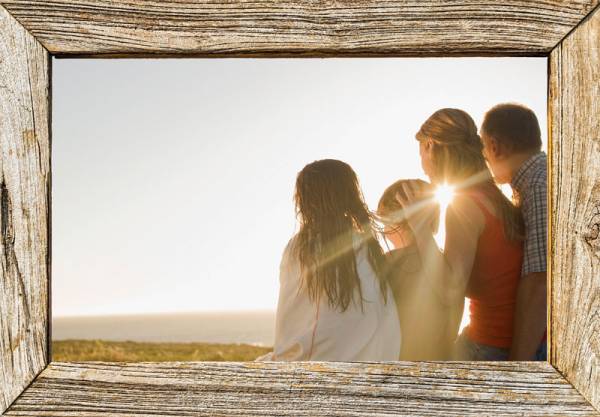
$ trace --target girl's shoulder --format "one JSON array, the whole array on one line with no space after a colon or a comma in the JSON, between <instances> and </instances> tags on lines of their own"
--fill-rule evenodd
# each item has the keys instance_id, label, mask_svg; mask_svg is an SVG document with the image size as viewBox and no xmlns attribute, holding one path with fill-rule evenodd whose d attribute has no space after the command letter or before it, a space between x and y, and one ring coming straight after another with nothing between
<instances>
[{"instance_id":1,"label":"girl's shoulder","mask_svg":"<svg viewBox=\"0 0 600 417\"><path fill-rule=\"evenodd\" d=\"M284 252L285 253L289 252L295 249L296 246L298 241L298 234L295 234L295 235L291 237L285 247Z\"/></svg>"},{"instance_id":2,"label":"girl's shoulder","mask_svg":"<svg viewBox=\"0 0 600 417\"><path fill-rule=\"evenodd\" d=\"M295 282L298 278L299 280L300 268L299 258L296 250L297 244L297 234L288 241L281 258L279 280L281 285L286 282Z\"/></svg>"},{"instance_id":3,"label":"girl's shoulder","mask_svg":"<svg viewBox=\"0 0 600 417\"><path fill-rule=\"evenodd\" d=\"M386 253L385 257L387 265L394 270L405 272L417 272L421 266L421 261L418 249L416 245L411 245L404 248L394 249Z\"/></svg>"},{"instance_id":4,"label":"girl's shoulder","mask_svg":"<svg viewBox=\"0 0 600 417\"><path fill-rule=\"evenodd\" d=\"M288 261L297 256L298 238L298 234L295 234L288 242L285 247L283 251L282 258L282 264Z\"/></svg>"}]
</instances>

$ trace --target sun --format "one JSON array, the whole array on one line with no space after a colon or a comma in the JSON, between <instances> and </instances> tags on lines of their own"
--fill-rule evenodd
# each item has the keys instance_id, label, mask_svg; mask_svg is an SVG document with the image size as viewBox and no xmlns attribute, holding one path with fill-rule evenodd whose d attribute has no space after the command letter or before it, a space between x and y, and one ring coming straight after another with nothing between
<instances>
[{"instance_id":1,"label":"sun","mask_svg":"<svg viewBox=\"0 0 600 417\"><path fill-rule=\"evenodd\" d=\"M454 187L446 184L441 184L443 185L438 186L435 192L435 199L442 207L446 208L452 201L454 197L455 191Z\"/></svg>"}]
</instances>

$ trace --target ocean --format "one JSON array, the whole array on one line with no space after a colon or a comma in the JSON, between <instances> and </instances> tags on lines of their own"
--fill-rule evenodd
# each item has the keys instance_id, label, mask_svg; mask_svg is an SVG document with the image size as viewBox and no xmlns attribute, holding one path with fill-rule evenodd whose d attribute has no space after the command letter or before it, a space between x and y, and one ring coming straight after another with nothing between
<instances>
[{"instance_id":1,"label":"ocean","mask_svg":"<svg viewBox=\"0 0 600 417\"><path fill-rule=\"evenodd\" d=\"M274 340L275 318L275 311L243 311L239 312L175 313L132 315L91 316L77 317L56 317L52 319L52 340L81 339L98 339L114 341L169 342L243 343L252 344L262 346L273 346Z\"/></svg>"}]
</instances>

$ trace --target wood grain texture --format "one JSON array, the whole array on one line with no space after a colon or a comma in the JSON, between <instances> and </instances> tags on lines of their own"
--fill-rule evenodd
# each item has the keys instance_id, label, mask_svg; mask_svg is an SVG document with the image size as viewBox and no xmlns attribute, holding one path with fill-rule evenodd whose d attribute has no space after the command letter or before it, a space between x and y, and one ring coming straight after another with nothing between
<instances>
[{"instance_id":1,"label":"wood grain texture","mask_svg":"<svg viewBox=\"0 0 600 417\"><path fill-rule=\"evenodd\" d=\"M550 55L550 89L549 94L552 146L551 158L552 216L552 230L550 246L552 252L551 329L552 341L550 361L596 408L600 409L600 167L600 11L596 11L559 45Z\"/></svg>"},{"instance_id":2,"label":"wood grain texture","mask_svg":"<svg viewBox=\"0 0 600 417\"><path fill-rule=\"evenodd\" d=\"M5 416L80 416L169 415L188 416L211 415L295 416L306 415L442 415L446 416L521 415L576 415L595 416L599 415L571 385L547 363L426 363L276 363L221 363L201 362L121 364L89 363L52 363L8 410Z\"/></svg>"},{"instance_id":3,"label":"wood grain texture","mask_svg":"<svg viewBox=\"0 0 600 417\"><path fill-rule=\"evenodd\" d=\"M25 29L0 6L0 290L0 414L47 365L48 311L48 212L50 156L49 137L49 54Z\"/></svg>"},{"instance_id":4,"label":"wood grain texture","mask_svg":"<svg viewBox=\"0 0 600 417\"><path fill-rule=\"evenodd\" d=\"M0 6L0 261L1 265L0 322L0 412L4 409L44 367L47 361L49 268L48 229L50 165L49 110L49 52L62 56L327 56L545 55L597 4L597 0L557 1L415 1L317 0L308 2L145 0L0 0L25 29ZM600 176L599 73L600 17L597 11L551 52L552 183L553 197L551 320L552 342L551 361L568 381L546 363L475 364L457 363L377 364L257 364L253 363L73 364L55 363L45 370L10 408L6 415L82 416L143 414L148 415L292 415L339 414L370 415L598 415L585 399L600 409L600 269Z\"/></svg>"},{"instance_id":5,"label":"wood grain texture","mask_svg":"<svg viewBox=\"0 0 600 417\"><path fill-rule=\"evenodd\" d=\"M314 0L301 2L286 0L131 0L125 1L97 0L0 0L3 5L52 53L57 55L110 56L194 55L200 56L350 56L495 55L545 55L598 4L598 0L556 0L534 1L511 0L500 2L493 0L438 1L434 0Z\"/></svg>"}]
</instances>

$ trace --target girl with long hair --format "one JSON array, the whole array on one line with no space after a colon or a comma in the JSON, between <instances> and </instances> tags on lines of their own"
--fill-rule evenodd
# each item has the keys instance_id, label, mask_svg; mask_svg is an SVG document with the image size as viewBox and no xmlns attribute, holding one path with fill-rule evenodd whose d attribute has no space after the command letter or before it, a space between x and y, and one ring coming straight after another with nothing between
<instances>
[{"instance_id":1,"label":"girl with long hair","mask_svg":"<svg viewBox=\"0 0 600 417\"><path fill-rule=\"evenodd\" d=\"M308 164L297 176L294 199L300 227L285 249L280 266L280 288L276 319L275 345L271 360L381 361L398 359L400 348L400 330L395 303L384 277L384 255L374 230L374 220L365 203L355 173L349 165L338 160L326 159Z\"/></svg>"},{"instance_id":2,"label":"girl with long hair","mask_svg":"<svg viewBox=\"0 0 600 417\"><path fill-rule=\"evenodd\" d=\"M423 169L435 186L446 185L454 188L455 196L446 213L446 239L443 251L438 248L430 233L422 233L422 226L426 220L420 209L409 216L408 221L415 235L419 251L431 268L430 278L442 301L450 305L461 301L466 296L470 301L469 313L470 323L462 332L455 345L454 358L458 360L506 360L511 346L517 285L519 280L523 254L523 224L519 211L503 194L493 180L482 153L482 143L473 120L466 112L458 109L441 109L427 119L416 136L420 144L420 153ZM396 197L406 210L410 210L410 196L416 192L410 187L406 187Z\"/></svg>"}]
</instances>

